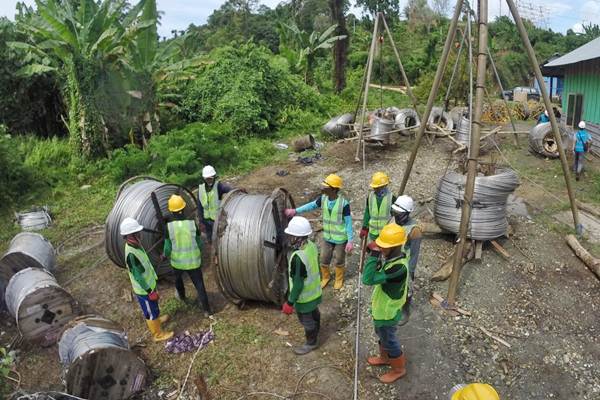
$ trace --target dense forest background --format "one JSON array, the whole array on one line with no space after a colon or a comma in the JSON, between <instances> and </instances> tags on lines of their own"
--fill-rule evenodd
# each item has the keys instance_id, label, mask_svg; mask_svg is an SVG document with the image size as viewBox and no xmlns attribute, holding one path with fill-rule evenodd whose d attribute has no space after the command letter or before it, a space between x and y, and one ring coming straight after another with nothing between
<instances>
[{"instance_id":1,"label":"dense forest background","mask_svg":"<svg viewBox=\"0 0 600 400\"><path fill-rule=\"evenodd\" d=\"M349 0L290 0L270 9L254 0L229 0L212 13L205 25L190 25L186 31L172 31L172 37L159 37L157 29L161 17L154 0L141 0L137 3L115 0L40 0L33 9L19 3L15 23L0 17L0 129L1 209L13 205L18 198L31 202L43 195L65 192L91 182L116 184L131 176L144 173L186 185L197 184L203 163L211 163L224 172L241 172L267 161L277 153L272 141L288 136L317 131L330 116L355 109L360 90L376 11L384 11L410 81L421 102L425 102L447 32L452 5L446 0L410 0L403 10L397 1L356 0L367 16L361 18L349 13ZM505 87L532 84L532 74L513 21L505 16L489 23L491 49ZM561 34L526 24L540 63L556 53L563 54L600 35L599 26L586 26L584 34ZM390 43L385 38L375 61L373 82L384 85L403 85ZM408 98L395 92L372 90L370 106L409 106ZM451 98L464 103L468 90L468 63L464 52ZM499 93L490 77L490 91ZM452 66L457 55L454 50L450 60ZM439 96L443 99L447 89L443 87ZM459 26L465 32L466 19Z\"/></svg>"}]
</instances>

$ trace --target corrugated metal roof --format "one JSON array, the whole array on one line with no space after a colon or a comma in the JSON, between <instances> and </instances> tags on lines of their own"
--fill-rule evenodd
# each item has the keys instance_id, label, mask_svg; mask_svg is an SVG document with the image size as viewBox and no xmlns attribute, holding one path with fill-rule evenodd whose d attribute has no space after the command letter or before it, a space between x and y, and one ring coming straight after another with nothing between
<instances>
[{"instance_id":1,"label":"corrugated metal roof","mask_svg":"<svg viewBox=\"0 0 600 400\"><path fill-rule=\"evenodd\" d=\"M594 59L600 57L600 37L599 37L572 51L559 58L555 59L544 65L544 67L557 67L572 64L583 61Z\"/></svg>"}]
</instances>

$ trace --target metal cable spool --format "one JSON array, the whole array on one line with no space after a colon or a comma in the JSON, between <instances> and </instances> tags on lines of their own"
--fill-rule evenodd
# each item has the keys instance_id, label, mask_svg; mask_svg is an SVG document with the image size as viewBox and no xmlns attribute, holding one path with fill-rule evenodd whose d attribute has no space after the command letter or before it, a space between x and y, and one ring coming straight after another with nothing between
<instances>
[{"instance_id":1,"label":"metal cable spool","mask_svg":"<svg viewBox=\"0 0 600 400\"><path fill-rule=\"evenodd\" d=\"M452 108L449 112L451 118L455 127L457 127L462 116L467 115L469 110L468 107L462 106L457 106Z\"/></svg>"},{"instance_id":2,"label":"metal cable spool","mask_svg":"<svg viewBox=\"0 0 600 400\"><path fill-rule=\"evenodd\" d=\"M394 129L400 130L400 134L408 137L411 133L409 128L414 128L420 125L420 121L419 117L417 113L414 109L410 108L399 109L396 114L395 119L395 124Z\"/></svg>"},{"instance_id":3,"label":"metal cable spool","mask_svg":"<svg viewBox=\"0 0 600 400\"><path fill-rule=\"evenodd\" d=\"M427 123L429 128L430 126L432 129L434 124L446 129L446 130L450 131L454 129L453 121L449 113L445 112L442 107L433 107L429 118Z\"/></svg>"},{"instance_id":4,"label":"metal cable spool","mask_svg":"<svg viewBox=\"0 0 600 400\"><path fill-rule=\"evenodd\" d=\"M141 233L141 244L148 253L151 262L160 277L172 272L168 261L161 261L160 256L162 249L164 227L163 222L157 214L157 206L162 216L169 216L168 205L168 200L172 194L179 194L184 198L186 205L184 212L187 218L193 219L197 210L196 198L189 190L179 185L164 183L154 178L145 176L131 178L122 184L117 194L115 203L107 218L105 226L105 250L110 259L118 266L125 268L125 259L124 250L125 242L119 231L120 223L127 217L134 217L145 229ZM152 193L156 195L157 205L153 204Z\"/></svg>"},{"instance_id":5,"label":"metal cable spool","mask_svg":"<svg viewBox=\"0 0 600 400\"><path fill-rule=\"evenodd\" d=\"M91 400L117 400L129 398L134 394L140 392L145 386L148 372L143 361L133 353L130 349L126 332L119 325L112 321L95 315L85 315L77 318L68 323L63 330L59 342L59 355L63 368L63 375L68 393L80 397Z\"/></svg>"},{"instance_id":6,"label":"metal cable spool","mask_svg":"<svg viewBox=\"0 0 600 400\"><path fill-rule=\"evenodd\" d=\"M21 227L24 231L38 230L43 229L52 224L52 220L48 212L48 207L42 207L27 211L23 212L15 213L15 218L17 222Z\"/></svg>"},{"instance_id":7,"label":"metal cable spool","mask_svg":"<svg viewBox=\"0 0 600 400\"><path fill-rule=\"evenodd\" d=\"M469 146L470 144L470 137L469 133L470 127L470 121L468 117L464 115L461 115L459 121L456 132L456 140L464 145Z\"/></svg>"},{"instance_id":8,"label":"metal cable spool","mask_svg":"<svg viewBox=\"0 0 600 400\"><path fill-rule=\"evenodd\" d=\"M44 346L50 345L56 342L58 334L64 325L80 313L80 309L77 303L69 293L59 286L53 275L48 271L37 268L27 268L16 273L10 281L6 289L5 299L8 311L15 318L19 331L26 340L39 342Z\"/></svg>"},{"instance_id":9,"label":"metal cable spool","mask_svg":"<svg viewBox=\"0 0 600 400\"><path fill-rule=\"evenodd\" d=\"M283 211L287 208L294 208L293 197L284 189L277 187L270 196L259 194L248 194L240 190L233 190L223 198L215 223L216 229L213 230L213 259L217 259L215 264L217 281L222 292L228 300L239 306L246 300L254 300L282 304L288 288L287 253L284 230L286 218Z\"/></svg>"},{"instance_id":10,"label":"metal cable spool","mask_svg":"<svg viewBox=\"0 0 600 400\"><path fill-rule=\"evenodd\" d=\"M467 236L475 240L492 240L505 234L508 226L506 208L507 198L519 185L518 175L512 169L500 169L496 175L476 177L470 223ZM443 229L458 234L461 217L461 209L464 199L466 176L453 172L449 172L440 179L435 199L434 214L436 223Z\"/></svg>"},{"instance_id":11,"label":"metal cable spool","mask_svg":"<svg viewBox=\"0 0 600 400\"><path fill-rule=\"evenodd\" d=\"M394 128L394 123L395 123L393 119L388 119L377 116L373 116L373 121L371 127L371 131L367 140L368 141L376 141L386 143L388 143L390 138L390 133Z\"/></svg>"},{"instance_id":12,"label":"metal cable spool","mask_svg":"<svg viewBox=\"0 0 600 400\"><path fill-rule=\"evenodd\" d=\"M7 251L0 260L0 309L6 308L4 302L6 286L15 273L27 268L38 268L53 271L55 267L56 261L55 251L51 243L40 234L31 232L21 232L14 237L11 241Z\"/></svg>"},{"instance_id":13,"label":"metal cable spool","mask_svg":"<svg viewBox=\"0 0 600 400\"><path fill-rule=\"evenodd\" d=\"M347 113L342 115L333 117L322 127L322 131L334 137L339 139L349 137L351 131L350 126L354 121L354 114L350 113Z\"/></svg>"},{"instance_id":14,"label":"metal cable spool","mask_svg":"<svg viewBox=\"0 0 600 400\"><path fill-rule=\"evenodd\" d=\"M549 158L559 158L558 145L555 140L550 122L545 123L537 124L529 131L529 142L530 148L533 152ZM559 126L559 131L561 136L563 147L568 135L563 126Z\"/></svg>"}]
</instances>

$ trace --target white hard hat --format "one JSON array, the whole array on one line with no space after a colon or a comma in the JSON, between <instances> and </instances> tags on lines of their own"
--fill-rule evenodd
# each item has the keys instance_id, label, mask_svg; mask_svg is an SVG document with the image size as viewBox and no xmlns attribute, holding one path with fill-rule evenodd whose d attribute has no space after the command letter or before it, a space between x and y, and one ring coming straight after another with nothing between
<instances>
[{"instance_id":1,"label":"white hard hat","mask_svg":"<svg viewBox=\"0 0 600 400\"><path fill-rule=\"evenodd\" d=\"M581 129L585 129L586 125L584 121L580 121L578 125L579 128Z\"/></svg>"},{"instance_id":2,"label":"white hard hat","mask_svg":"<svg viewBox=\"0 0 600 400\"><path fill-rule=\"evenodd\" d=\"M298 237L304 237L310 235L312 231L310 223L306 218L299 216L294 216L290 221L287 227L284 231L287 234Z\"/></svg>"},{"instance_id":3,"label":"white hard hat","mask_svg":"<svg viewBox=\"0 0 600 400\"><path fill-rule=\"evenodd\" d=\"M210 165L208 165L204 167L202 171L202 177L205 178L209 178L213 177L217 175L216 170Z\"/></svg>"},{"instance_id":4,"label":"white hard hat","mask_svg":"<svg viewBox=\"0 0 600 400\"><path fill-rule=\"evenodd\" d=\"M548 110L545 110L544 113L547 117L548 115L549 117Z\"/></svg>"},{"instance_id":5,"label":"white hard hat","mask_svg":"<svg viewBox=\"0 0 600 400\"><path fill-rule=\"evenodd\" d=\"M120 233L123 237L124 236L138 232L142 231L145 228L137 222L134 218L128 217L121 222L120 227Z\"/></svg>"},{"instance_id":6,"label":"white hard hat","mask_svg":"<svg viewBox=\"0 0 600 400\"><path fill-rule=\"evenodd\" d=\"M392 206L392 209L398 213L411 212L414 210L414 202L412 198L407 195L403 195L398 197Z\"/></svg>"}]
</instances>

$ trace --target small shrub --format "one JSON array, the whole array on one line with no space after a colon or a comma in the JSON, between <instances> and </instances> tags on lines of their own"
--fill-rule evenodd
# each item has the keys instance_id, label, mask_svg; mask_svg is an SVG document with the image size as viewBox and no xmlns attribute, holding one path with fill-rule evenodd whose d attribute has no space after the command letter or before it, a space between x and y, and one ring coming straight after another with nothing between
<instances>
[{"instance_id":1,"label":"small shrub","mask_svg":"<svg viewBox=\"0 0 600 400\"><path fill-rule=\"evenodd\" d=\"M24 156L22 152L19 148L17 140L6 134L6 130L4 126L0 124L0 172L1 170L0 179L0 208L14 203L15 198L27 193L32 187L33 179L33 172L24 164Z\"/></svg>"}]
</instances>

